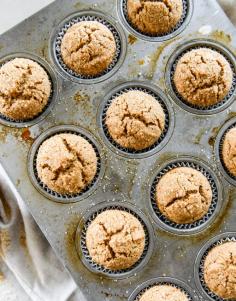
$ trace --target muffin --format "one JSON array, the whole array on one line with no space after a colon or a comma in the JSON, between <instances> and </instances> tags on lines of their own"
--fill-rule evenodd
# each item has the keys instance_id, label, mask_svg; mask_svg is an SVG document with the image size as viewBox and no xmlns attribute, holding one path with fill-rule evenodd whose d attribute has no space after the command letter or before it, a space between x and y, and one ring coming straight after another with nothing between
<instances>
[{"instance_id":1,"label":"muffin","mask_svg":"<svg viewBox=\"0 0 236 301\"><path fill-rule=\"evenodd\" d=\"M56 192L62 194L75 194L79 193L91 183L95 176L97 169L97 157L93 147L89 142L80 136L73 134L66 133L64 134L57 134L44 141L40 147L37 155L36 164L37 172L40 179L47 187Z\"/></svg>"},{"instance_id":2,"label":"muffin","mask_svg":"<svg viewBox=\"0 0 236 301\"><path fill-rule=\"evenodd\" d=\"M183 4L182 0L167 0L161 1L153 0L155 1L143 0L127 0L127 6L128 18L131 24L141 32L150 35L154 36L161 35L165 34L171 31L177 24L180 20L183 12Z\"/></svg>"},{"instance_id":3,"label":"muffin","mask_svg":"<svg viewBox=\"0 0 236 301\"><path fill-rule=\"evenodd\" d=\"M215 294L221 298L226 299L231 299L236 300L236 242L228 242L217 246L212 249L208 254L205 260L204 265L204 279L206 284L211 291Z\"/></svg>"},{"instance_id":4,"label":"muffin","mask_svg":"<svg viewBox=\"0 0 236 301\"><path fill-rule=\"evenodd\" d=\"M180 289L170 285L158 285L149 289L141 296L140 301L185 301L189 301L189 299L187 295Z\"/></svg>"},{"instance_id":5,"label":"muffin","mask_svg":"<svg viewBox=\"0 0 236 301\"><path fill-rule=\"evenodd\" d=\"M135 150L142 150L148 148L158 141L164 129L165 123L165 114L159 102L152 96L141 91L134 90L124 93L113 100L107 111L105 122L110 135L117 144L124 148Z\"/></svg>"},{"instance_id":6,"label":"muffin","mask_svg":"<svg viewBox=\"0 0 236 301\"><path fill-rule=\"evenodd\" d=\"M190 51L183 55L178 61L174 75L174 83L178 92L187 103L200 107L206 107L214 105L222 101L228 94L231 88L233 80L233 73L229 63L225 58L225 57L216 51L208 48L198 48Z\"/></svg>"},{"instance_id":7,"label":"muffin","mask_svg":"<svg viewBox=\"0 0 236 301\"><path fill-rule=\"evenodd\" d=\"M234 176L236 176L236 128L234 127L228 131L224 139L222 151L223 161L226 167L230 173Z\"/></svg>"},{"instance_id":8,"label":"muffin","mask_svg":"<svg viewBox=\"0 0 236 301\"><path fill-rule=\"evenodd\" d=\"M48 103L51 91L51 83L46 72L38 63L26 58L15 58L1 66L0 71L0 114L16 121L24 121L32 119L40 114Z\"/></svg>"},{"instance_id":9,"label":"muffin","mask_svg":"<svg viewBox=\"0 0 236 301\"><path fill-rule=\"evenodd\" d=\"M115 270L121 270L130 268L139 260L143 253L145 244L145 235L143 227L138 219L128 212L120 210L106 210L97 216L88 227L86 237L86 245L92 260L98 264L108 269Z\"/></svg>"},{"instance_id":10,"label":"muffin","mask_svg":"<svg viewBox=\"0 0 236 301\"><path fill-rule=\"evenodd\" d=\"M186 167L177 167L168 172L161 178L156 187L156 200L158 208L163 215L170 220L178 224L189 224L199 220L208 212L212 199L212 190L208 179L200 172L192 168Z\"/></svg>"},{"instance_id":11,"label":"muffin","mask_svg":"<svg viewBox=\"0 0 236 301\"><path fill-rule=\"evenodd\" d=\"M114 58L116 50L116 43L113 35L111 31L104 25L96 21L84 21L77 23L70 27L65 34L62 40L61 47L61 52L64 63L72 70L78 74L86 76L96 76L104 72L109 66L112 62Z\"/></svg>"}]
</instances>

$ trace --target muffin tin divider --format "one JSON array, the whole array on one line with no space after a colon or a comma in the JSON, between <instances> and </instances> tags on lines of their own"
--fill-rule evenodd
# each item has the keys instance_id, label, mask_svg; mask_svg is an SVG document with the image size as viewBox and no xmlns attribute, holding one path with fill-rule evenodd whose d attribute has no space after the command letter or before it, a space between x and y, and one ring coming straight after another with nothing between
<instances>
[{"instance_id":1,"label":"muffin tin divider","mask_svg":"<svg viewBox=\"0 0 236 301\"><path fill-rule=\"evenodd\" d=\"M213 145L219 128L236 112L235 102L229 108L211 116L203 116L186 112L169 97L168 102L174 111L175 125L172 137L163 149L148 158L138 159L123 158L109 149L100 137L96 120L97 110L106 92L126 81L148 81L168 94L165 89L164 76L168 59L173 51L186 40L198 38L211 38L222 42L236 54L236 32L232 25L214 0L195 0L193 16L188 26L178 36L165 42L150 42L139 39L129 33L120 21L117 12L117 0L106 1L94 0L81 1L71 0L65 4L65 0L57 0L49 6L0 37L0 56L3 57L14 52L29 52L44 58L53 67L53 63L49 55L50 49L50 35L57 25L68 16L83 10L97 10L119 22L124 31L128 47L125 59L120 69L105 81L88 85L75 83L56 75L61 84L54 108L44 120L28 128L17 129L0 125L0 161L51 245L82 291L87 301L114 301L127 300L133 290L141 283L160 276L168 276L182 280L196 290L194 279L194 259L205 242L221 232L235 231L235 222L236 204L233 200L236 196L236 190L222 176L218 168L218 164L214 157ZM110 280L89 271L80 260L76 250L75 241L76 230L85 211L107 200L121 200L129 201L143 212L154 226L156 247L147 265L133 277L121 280ZM75 203L59 203L49 200L36 190L29 179L27 169L27 155L33 141L41 134L53 126L69 124L84 128L89 131L101 145L107 159L104 177L95 191L85 199ZM201 234L184 236L174 235L156 227L148 209L147 198L152 171L156 170L169 159L187 155L195 157L208 163L219 178L224 189L223 206L215 222Z\"/></svg>"}]
</instances>

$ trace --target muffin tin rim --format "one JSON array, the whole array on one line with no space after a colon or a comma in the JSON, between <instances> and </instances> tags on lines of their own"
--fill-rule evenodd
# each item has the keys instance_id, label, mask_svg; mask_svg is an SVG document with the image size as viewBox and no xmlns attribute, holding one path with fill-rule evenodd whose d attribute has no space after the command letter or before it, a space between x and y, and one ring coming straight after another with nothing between
<instances>
[{"instance_id":1,"label":"muffin tin rim","mask_svg":"<svg viewBox=\"0 0 236 301\"><path fill-rule=\"evenodd\" d=\"M130 25L125 16L123 10L122 5L122 1L120 0L116 0L117 2L117 14L119 18L120 21L129 33L140 39L144 41L153 42L164 42L172 39L179 35L186 29L190 22L193 16L194 8L194 1L192 0L187 0L188 4L189 4L188 11L187 15L186 15L185 19L178 29L171 33L161 36L154 37L143 34L145 33L138 32L135 28Z\"/></svg>"},{"instance_id":2,"label":"muffin tin rim","mask_svg":"<svg viewBox=\"0 0 236 301\"><path fill-rule=\"evenodd\" d=\"M223 104L216 108L212 109L206 109L206 110L198 108L193 108L186 103L183 102L174 91L171 79L171 69L173 64L180 55L189 49L199 46L199 48L205 47L209 48L211 47L220 53L223 53L223 56L228 58L233 65L235 74L236 74L236 59L233 53L227 45L211 38L196 38L194 39L186 39L182 41L176 49L172 51L168 59L165 69L164 79L165 81L165 85L169 99L175 103L178 107L187 112L193 115L208 116L212 116L225 110L232 105L235 99L236 95L236 86L233 93L229 99Z\"/></svg>"},{"instance_id":3,"label":"muffin tin rim","mask_svg":"<svg viewBox=\"0 0 236 301\"><path fill-rule=\"evenodd\" d=\"M12 52L0 57L0 67L10 61L16 58L23 58L31 60L39 64L47 74L51 85L51 94L48 100L50 100L49 104L45 106L41 113L32 119L28 121L21 121L23 122L5 120L0 117L0 124L13 128L26 128L37 124L44 120L50 113L54 107L58 99L59 95L59 91L60 85L59 80L55 71L52 67L49 62L48 62L43 58L30 52L26 51L20 52Z\"/></svg>"},{"instance_id":4,"label":"muffin tin rim","mask_svg":"<svg viewBox=\"0 0 236 301\"><path fill-rule=\"evenodd\" d=\"M64 79L79 84L85 84L85 85L101 83L112 78L122 67L126 57L127 51L127 46L128 42L124 31L121 25L117 22L113 16L104 14L102 11L93 9L90 10L86 9L84 10L80 10L64 17L60 22L55 25L50 35L49 40L49 58L58 74ZM55 50L55 42L58 34L65 24L77 17L87 16L93 16L98 17L103 19L109 23L114 27L118 34L120 38L120 43L121 49L120 56L117 61L115 66L108 72L100 76L94 78L88 79L81 79L71 75L66 72L62 67L58 61L56 57Z\"/></svg>"},{"instance_id":5,"label":"muffin tin rim","mask_svg":"<svg viewBox=\"0 0 236 301\"><path fill-rule=\"evenodd\" d=\"M82 127L71 125L56 125L42 132L36 139L29 150L27 157L27 165L28 175L32 184L35 189L47 199L54 202L66 204L70 204L82 201L87 198L94 193L101 184L105 171L105 167L106 161L104 157L104 153L102 148L100 144L97 140L89 131ZM100 169L96 172L98 172L97 177L95 182L88 190L81 194L77 196L63 199L63 198L52 195L42 188L39 183L37 179L35 174L33 165L36 153L43 142L53 136L61 133L65 133L69 131L84 135L85 136L95 145L100 156Z\"/></svg>"},{"instance_id":6,"label":"muffin tin rim","mask_svg":"<svg viewBox=\"0 0 236 301\"><path fill-rule=\"evenodd\" d=\"M148 216L142 211L139 207L132 203L128 199L118 198L117 199L113 198L114 199L107 199L104 201L98 203L94 206L88 208L84 211L80 220L77 226L75 237L75 244L76 250L78 257L86 268L91 272L97 275L103 276L104 278L116 280L121 280L130 278L136 276L136 273L147 266L153 254L156 245L155 234L152 224L149 220ZM110 209L108 208L114 206L122 208L116 210L121 210L124 208L130 210L139 216L145 225L149 235L149 242L148 249L143 259L136 267L132 268L132 266L125 272L117 274L109 274L105 272L98 271L90 265L88 261L85 258L80 246L81 242L81 233L83 229L86 222L92 215L100 210L104 209L103 212Z\"/></svg>"},{"instance_id":7,"label":"muffin tin rim","mask_svg":"<svg viewBox=\"0 0 236 301\"><path fill-rule=\"evenodd\" d=\"M236 186L236 179L232 179L234 178L230 176L230 172L227 172L227 168L225 167L224 166L222 160L220 156L220 144L225 135L229 128L235 124L235 128L236 126L236 116L230 119L221 126L220 130L217 135L215 140L214 147L214 155L216 159L218 167L221 173L228 183L234 186Z\"/></svg>"},{"instance_id":8,"label":"muffin tin rim","mask_svg":"<svg viewBox=\"0 0 236 301\"><path fill-rule=\"evenodd\" d=\"M183 155L176 157L172 157L167 160L159 166L151 171L152 173L148 183L148 208L153 221L157 227L166 232L175 235L184 237L196 235L205 231L210 227L211 227L214 222L217 218L222 208L223 202L224 188L214 170L202 159L195 156L189 155ZM153 184L157 174L161 172L164 168L170 164L175 163L182 162L187 161L194 163L203 167L207 171L208 171L213 178L215 182L218 192L218 201L214 212L210 218L203 224L194 228L190 229L177 229L168 225L161 221L155 212L151 200L151 193Z\"/></svg>"},{"instance_id":9,"label":"muffin tin rim","mask_svg":"<svg viewBox=\"0 0 236 301\"><path fill-rule=\"evenodd\" d=\"M194 264L194 281L198 291L201 295L207 298L207 300L212 301L216 301L216 300L210 297L204 289L202 285L202 283L200 279L199 270L200 264L203 258L203 257L209 248L218 242L223 239L231 238L235 238L236 240L236 232L230 231L229 232L225 232L217 235L213 237L207 241L201 247L196 256ZM226 300L219 297L218 298L223 301Z\"/></svg>"},{"instance_id":10,"label":"muffin tin rim","mask_svg":"<svg viewBox=\"0 0 236 301\"><path fill-rule=\"evenodd\" d=\"M112 151L116 155L128 159L145 159L154 155L162 151L169 142L174 132L175 124L176 120L175 119L175 113L173 108L169 101L169 100L165 93L159 86L155 85L152 81L134 80L124 82L118 83L113 87L106 90L100 98L104 99L100 103L97 112L96 116L98 129L101 139L108 149ZM162 141L155 147L150 150L140 153L130 153L117 148L116 146L111 143L104 132L102 124L102 114L104 110L106 103L110 100L113 95L122 90L126 88L133 88L138 87L149 90L158 96L164 103L168 112L169 116L169 126L166 134Z\"/></svg>"},{"instance_id":11,"label":"muffin tin rim","mask_svg":"<svg viewBox=\"0 0 236 301\"><path fill-rule=\"evenodd\" d=\"M143 290L150 285L152 287L160 285L163 283L169 284L170 286L173 285L176 287L177 287L182 291L186 291L190 296L192 300L190 301L198 301L198 295L191 286L187 284L181 279L168 276L162 276L158 277L152 278L138 285L132 292L128 299L128 301L138 301L137 297L142 291Z\"/></svg>"}]
</instances>

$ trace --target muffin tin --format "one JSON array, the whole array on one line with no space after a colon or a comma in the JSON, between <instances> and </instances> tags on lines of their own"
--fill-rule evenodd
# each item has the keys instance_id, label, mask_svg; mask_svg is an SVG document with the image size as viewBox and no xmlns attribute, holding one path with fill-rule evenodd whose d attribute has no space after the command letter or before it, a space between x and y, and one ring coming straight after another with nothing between
<instances>
[{"instance_id":1,"label":"muffin tin","mask_svg":"<svg viewBox=\"0 0 236 301\"><path fill-rule=\"evenodd\" d=\"M235 29L214 0L185 1L190 5L185 22L178 30L163 37L145 37L128 26L121 14L124 1L112 1L89 0L82 2L72 0L67 4L62 0L57 0L48 7L5 34L1 37L0 48L1 61L7 60L9 53L19 52L20 57L31 53L53 66L49 69L58 73L54 91L59 92L50 114L42 120L34 119L35 123L11 124L1 120L0 131L0 154L1 162L48 240L80 288L86 301L118 301L136 298L137 292L131 293L136 288L145 289L153 279L162 276L169 276L183 281L173 281L173 285L179 285L188 291L193 300L198 300L197 294L206 301L206 295L198 283L194 270L199 272L199 262L194 260L202 246L211 238L222 232L234 232L236 205L233 201L236 191L234 183L227 178L221 165L219 156L220 138L226 129L226 122L235 115L235 86L224 105L203 111L195 108L187 108L176 100L170 85L170 73L176 58L186 46L200 47L205 43L220 50L230 60L232 68L235 68L236 35ZM125 208L139 215L150 230L150 237L154 247L147 248L147 259L140 261L140 266L130 270L127 274L122 271L111 273L96 266L89 260L84 241L83 225L95 214L107 207ZM71 132L81 135L93 143L100 161L96 180L87 190L77 196L61 196L50 191L40 183L35 170L35 155L40 144L48 137L58 132ZM165 109L167 121L165 134L154 148L141 153L131 153L124 149L119 149L108 136L104 124L104 112L115 94L127 89L141 89L155 95ZM153 202L153 182L169 168L173 168L177 164L183 166L190 165L204 172L210 180L213 189L214 199L213 206L200 225L193 225L188 229L184 227L178 227L160 219ZM84 78L67 70L60 62L59 44L64 32L73 22L90 18L109 23L117 34L118 51L117 60L107 72L96 78ZM231 126L236 120L232 119L227 125ZM16 127L29 127L23 129ZM15 126L10 128L5 125Z\"/></svg>"}]
</instances>

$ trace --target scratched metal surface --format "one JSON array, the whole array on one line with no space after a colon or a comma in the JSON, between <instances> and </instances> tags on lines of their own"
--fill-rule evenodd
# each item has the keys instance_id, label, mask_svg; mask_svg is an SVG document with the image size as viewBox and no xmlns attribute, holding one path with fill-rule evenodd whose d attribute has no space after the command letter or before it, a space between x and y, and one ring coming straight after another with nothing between
<instances>
[{"instance_id":1,"label":"scratched metal surface","mask_svg":"<svg viewBox=\"0 0 236 301\"><path fill-rule=\"evenodd\" d=\"M77 225L84 211L93 205L108 199L117 198L125 199L136 205L149 216L147 182L148 184L151 168L155 169L166 160L179 154L195 156L210 163L212 169L216 168L213 152L212 142L219 127L234 114L236 108L235 104L217 115L207 116L201 116L193 115L181 109L171 100L176 120L174 132L170 141L163 150L149 158L140 160L128 160L118 156L106 148L102 140L107 157L105 176L97 190L92 195L80 202L71 204L62 204L51 201L42 196L32 185L27 174L27 156L32 140L45 130L54 125L65 124L81 125L91 132L100 141L96 123L96 113L98 105L109 87L115 86L120 82L140 79L149 80L165 91L164 72L169 55L183 40L199 37L204 38L209 37L225 43L232 51L236 52L236 32L233 26L214 0L194 0L195 5L193 17L187 29L173 40L162 43L152 43L133 39L125 29L127 40L129 40L128 49L124 64L116 74L104 82L90 86L76 84L58 77L61 82L60 97L52 113L42 122L26 130L8 128L0 125L0 154L1 162L28 206L32 214L50 243L81 289L88 301L95 301L110 300L115 301L126 300L132 291L138 284L151 278L165 275L179 278L196 288L193 276L195 258L201 246L213 236L226 231L234 231L236 226L235 221L236 205L233 201L236 190L225 182L224 178L219 175L224 189L224 205L214 224L199 235L190 235L186 237L171 235L161 230L153 223L156 235L156 246L151 260L143 270L137 275L128 279L116 281L102 278L88 271L79 260L73 241ZM0 37L0 56L6 55L11 52L28 51L43 57L51 63L48 54L49 36L56 25L68 15L79 10L93 8L100 10L117 18L116 1L101 1L95 0L79 1L73 0L69 1L59 0ZM77 92L88 95L85 100L77 101L79 97L74 97Z\"/></svg>"}]
</instances>

